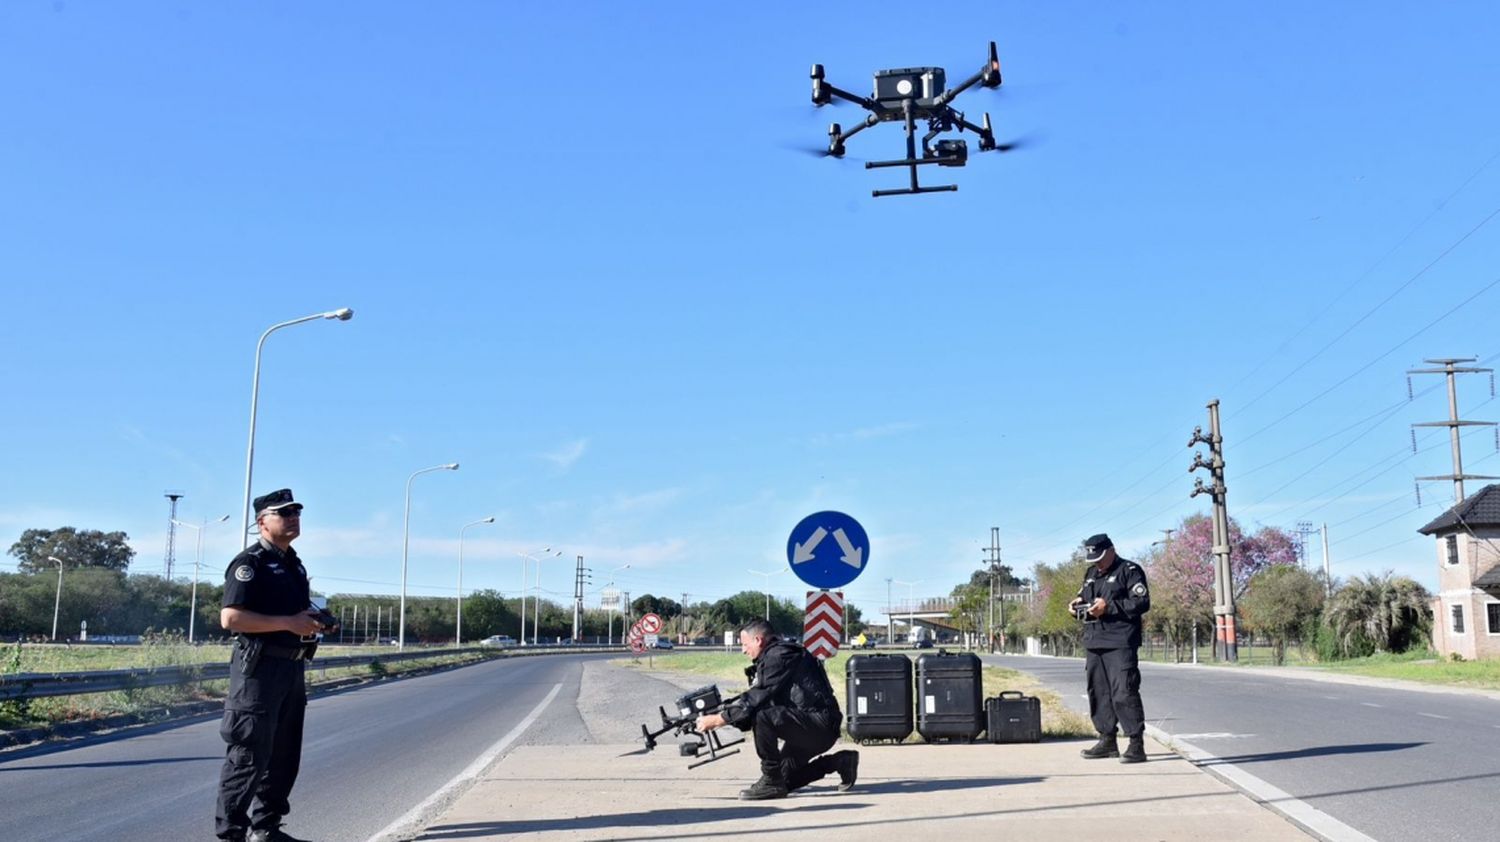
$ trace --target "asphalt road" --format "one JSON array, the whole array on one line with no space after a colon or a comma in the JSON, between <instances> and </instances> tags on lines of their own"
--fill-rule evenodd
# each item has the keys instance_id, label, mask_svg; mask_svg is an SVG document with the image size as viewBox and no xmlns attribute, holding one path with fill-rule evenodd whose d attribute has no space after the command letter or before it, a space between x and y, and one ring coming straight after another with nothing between
<instances>
[{"instance_id":1,"label":"asphalt road","mask_svg":"<svg viewBox=\"0 0 1500 842\"><path fill-rule=\"evenodd\" d=\"M557 688L557 698L526 732L530 737L562 743L588 739L574 705L585 660L618 655L556 655L498 660L410 679L397 680L314 698L308 708L303 760L287 828L297 835L327 842L362 842L423 802L521 724ZM34 842L105 840L212 840L217 778L224 751L216 716L168 726L132 730L72 748L31 750L0 755L0 839Z\"/></svg>"},{"instance_id":2,"label":"asphalt road","mask_svg":"<svg viewBox=\"0 0 1500 842\"><path fill-rule=\"evenodd\" d=\"M1142 692L1148 723L1214 756L1205 766L1229 766L1262 780L1376 840L1500 839L1500 800L1494 796L1500 779L1500 701L1483 696L1343 684L1284 677L1249 669L1142 664ZM986 655L985 662L1031 673L1078 710L1086 712L1082 660Z\"/></svg>"}]
</instances>

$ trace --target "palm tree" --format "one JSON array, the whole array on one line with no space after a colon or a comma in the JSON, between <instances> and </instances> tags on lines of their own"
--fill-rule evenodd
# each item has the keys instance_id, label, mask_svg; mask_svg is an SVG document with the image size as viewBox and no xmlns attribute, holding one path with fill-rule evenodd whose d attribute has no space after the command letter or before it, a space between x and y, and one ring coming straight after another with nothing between
<instances>
[{"instance_id":1,"label":"palm tree","mask_svg":"<svg viewBox=\"0 0 1500 842\"><path fill-rule=\"evenodd\" d=\"M1347 657L1369 652L1401 652L1415 645L1424 645L1429 640L1432 620L1429 594L1421 585L1408 577L1397 577L1389 570L1381 574L1370 574L1363 577L1356 576L1334 593L1327 606L1323 622L1334 632L1341 652Z\"/></svg>"}]
</instances>

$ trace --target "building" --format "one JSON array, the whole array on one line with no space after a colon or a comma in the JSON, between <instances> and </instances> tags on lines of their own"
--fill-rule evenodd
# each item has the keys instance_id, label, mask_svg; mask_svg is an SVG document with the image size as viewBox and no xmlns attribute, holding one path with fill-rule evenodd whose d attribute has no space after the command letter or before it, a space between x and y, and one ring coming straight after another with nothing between
<instances>
[{"instance_id":1,"label":"building","mask_svg":"<svg viewBox=\"0 0 1500 842\"><path fill-rule=\"evenodd\" d=\"M1492 484L1454 506L1417 531L1437 538L1438 572L1438 592L1433 601L1433 648L1443 656L1458 655L1465 659L1500 658L1500 484Z\"/></svg>"}]
</instances>

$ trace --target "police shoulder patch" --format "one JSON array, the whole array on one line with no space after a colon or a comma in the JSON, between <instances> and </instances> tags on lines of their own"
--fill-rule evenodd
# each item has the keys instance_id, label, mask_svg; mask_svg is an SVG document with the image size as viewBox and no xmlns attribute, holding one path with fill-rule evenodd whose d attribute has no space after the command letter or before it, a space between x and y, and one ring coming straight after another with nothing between
<instances>
[{"instance_id":1,"label":"police shoulder patch","mask_svg":"<svg viewBox=\"0 0 1500 842\"><path fill-rule=\"evenodd\" d=\"M252 566L247 564L242 564L235 568L233 574L235 579L240 582L249 582L254 578L255 572Z\"/></svg>"},{"instance_id":2,"label":"police shoulder patch","mask_svg":"<svg viewBox=\"0 0 1500 842\"><path fill-rule=\"evenodd\" d=\"M1132 592L1136 596L1144 596L1148 590L1145 583L1141 582L1134 585Z\"/></svg>"}]
</instances>

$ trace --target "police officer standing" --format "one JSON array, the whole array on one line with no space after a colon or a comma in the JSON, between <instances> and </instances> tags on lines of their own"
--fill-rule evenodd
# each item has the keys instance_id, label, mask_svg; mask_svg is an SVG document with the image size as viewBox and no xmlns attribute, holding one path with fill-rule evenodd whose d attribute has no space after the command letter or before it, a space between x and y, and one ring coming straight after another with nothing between
<instances>
[{"instance_id":1,"label":"police officer standing","mask_svg":"<svg viewBox=\"0 0 1500 842\"><path fill-rule=\"evenodd\" d=\"M1108 535L1100 533L1089 538L1084 543L1086 558L1092 564L1086 571L1083 585L1069 606L1085 620L1083 639L1086 652L1086 680L1091 719L1100 737L1096 744L1080 753L1085 759L1119 757L1121 763L1138 763L1147 760L1143 744L1145 721L1139 686L1138 649L1141 643L1141 616L1150 609L1150 594L1143 569L1133 562L1119 557ZM1123 755L1119 751L1116 734L1117 725L1130 741Z\"/></svg>"},{"instance_id":2,"label":"police officer standing","mask_svg":"<svg viewBox=\"0 0 1500 842\"><path fill-rule=\"evenodd\" d=\"M756 618L744 624L739 633L743 652L752 659L750 690L726 704L722 714L704 714L696 722L699 731L706 732L728 724L742 731L753 731L754 744L761 763L761 779L739 794L742 800L776 799L836 771L840 778L838 789L845 792L855 785L859 752L848 750L818 757L838 742L843 718L822 663L799 644L780 639L766 620Z\"/></svg>"},{"instance_id":3,"label":"police officer standing","mask_svg":"<svg viewBox=\"0 0 1500 842\"><path fill-rule=\"evenodd\" d=\"M280 828L290 809L288 798L299 771L306 696L304 668L317 646L317 633L334 630L327 615L311 607L308 574L291 545L300 534L302 504L295 502L290 489L281 489L253 500L260 540L236 556L227 568L220 620L222 627L236 634L230 670L230 685L220 732L228 746L221 772L216 815L216 834L220 839L253 842L298 842Z\"/></svg>"}]
</instances>

